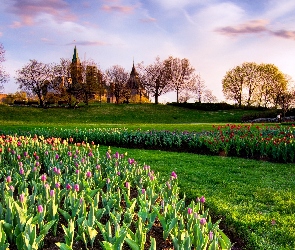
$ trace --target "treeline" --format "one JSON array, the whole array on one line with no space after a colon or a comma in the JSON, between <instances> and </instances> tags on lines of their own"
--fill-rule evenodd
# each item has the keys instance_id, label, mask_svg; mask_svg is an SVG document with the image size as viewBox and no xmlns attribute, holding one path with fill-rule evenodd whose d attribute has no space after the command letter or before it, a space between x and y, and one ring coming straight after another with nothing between
<instances>
[{"instance_id":1,"label":"treeline","mask_svg":"<svg viewBox=\"0 0 295 250\"><path fill-rule=\"evenodd\" d=\"M80 102L88 103L91 99L105 100L117 103L124 102L128 103L136 97L139 102L147 102L150 98L154 98L154 102L158 104L158 99L161 95L170 91L175 91L177 95L177 102L183 102L193 97L199 100L203 99L208 102L212 102L216 101L216 97L206 87L200 76L196 74L188 59L181 59L172 57L162 60L158 56L153 64L146 65L142 62L132 67L131 73L127 72L122 66L115 65L104 71L99 68L98 64L91 60L81 62L76 58L72 60L66 59L61 59L59 64L52 63L48 64L43 63L36 60L31 60L22 68L17 70L16 81L20 89L24 91L30 96L36 96L41 107L55 99L66 101L70 107Z\"/></svg>"}]
</instances>

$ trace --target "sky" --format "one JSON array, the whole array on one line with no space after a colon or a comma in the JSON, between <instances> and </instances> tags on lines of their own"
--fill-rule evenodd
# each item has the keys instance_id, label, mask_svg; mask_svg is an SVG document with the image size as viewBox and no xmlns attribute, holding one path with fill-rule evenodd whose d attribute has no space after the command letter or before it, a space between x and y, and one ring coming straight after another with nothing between
<instances>
[{"instance_id":1,"label":"sky","mask_svg":"<svg viewBox=\"0 0 295 250\"><path fill-rule=\"evenodd\" d=\"M0 11L0 40L6 51L6 61L2 64L10 75L10 81L4 85L4 93L13 93L19 90L15 80L16 70L20 69L33 59L46 63L58 63L61 58L72 58L74 48L76 44L80 60L91 59L98 63L102 71L116 65L120 65L130 72L134 59L135 64L142 62L146 65L153 63L158 55L163 60L171 56L181 58L187 58L205 83L206 87L212 91L219 101L225 101L222 91L222 80L227 71L245 62L268 63L276 65L285 74L289 74L295 81L295 0L74 0L1 0ZM173 92L160 97L160 102L167 102L176 101L176 96Z\"/></svg>"}]
</instances>

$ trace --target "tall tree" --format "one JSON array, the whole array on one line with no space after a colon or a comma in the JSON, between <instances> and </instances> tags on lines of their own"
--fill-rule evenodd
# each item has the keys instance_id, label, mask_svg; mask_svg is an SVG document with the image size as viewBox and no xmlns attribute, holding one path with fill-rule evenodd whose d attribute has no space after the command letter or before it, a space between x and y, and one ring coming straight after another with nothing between
<instances>
[{"instance_id":1,"label":"tall tree","mask_svg":"<svg viewBox=\"0 0 295 250\"><path fill-rule=\"evenodd\" d=\"M16 81L19 85L20 89L25 91L29 94L37 95L41 108L42 106L43 108L45 99L49 85L51 82L53 77L52 68L49 64L45 64L36 60L29 60L31 61L27 64L21 69L16 71Z\"/></svg>"},{"instance_id":2,"label":"tall tree","mask_svg":"<svg viewBox=\"0 0 295 250\"><path fill-rule=\"evenodd\" d=\"M241 66L238 66L225 73L226 74L222 81L222 85L223 89L222 90L224 95L226 99L234 101L240 106L242 105L242 98L243 88L245 84L244 74L243 70Z\"/></svg>"},{"instance_id":3,"label":"tall tree","mask_svg":"<svg viewBox=\"0 0 295 250\"><path fill-rule=\"evenodd\" d=\"M195 85L196 79L195 70L191 65L188 59L173 58L171 55L169 58L164 61L165 69L165 74L167 75L168 79L168 85L170 90L176 91L177 100L177 104L179 101L179 96L180 92L189 90L193 86Z\"/></svg>"},{"instance_id":4,"label":"tall tree","mask_svg":"<svg viewBox=\"0 0 295 250\"><path fill-rule=\"evenodd\" d=\"M146 66L145 67L143 63L139 64L138 64L137 68L139 69L139 76L141 80L141 83L143 87L147 92L147 93L155 98L155 104L158 104L158 100L159 96L168 92L169 91L169 87L168 83L169 81L169 77L166 70L164 61L161 60L160 57L156 57L156 58L155 62L151 64Z\"/></svg>"},{"instance_id":5,"label":"tall tree","mask_svg":"<svg viewBox=\"0 0 295 250\"><path fill-rule=\"evenodd\" d=\"M2 64L5 60L5 51L4 47L2 43L0 43L0 93L2 92L4 88L3 84L6 83L9 79L9 74L5 71L3 66Z\"/></svg>"},{"instance_id":6,"label":"tall tree","mask_svg":"<svg viewBox=\"0 0 295 250\"><path fill-rule=\"evenodd\" d=\"M107 81L108 86L109 84L109 88L112 93L115 97L116 99L116 103L118 104L120 100L120 98L122 98L124 93L124 89L129 78L129 75L124 68L118 65L114 65L106 71Z\"/></svg>"}]
</instances>

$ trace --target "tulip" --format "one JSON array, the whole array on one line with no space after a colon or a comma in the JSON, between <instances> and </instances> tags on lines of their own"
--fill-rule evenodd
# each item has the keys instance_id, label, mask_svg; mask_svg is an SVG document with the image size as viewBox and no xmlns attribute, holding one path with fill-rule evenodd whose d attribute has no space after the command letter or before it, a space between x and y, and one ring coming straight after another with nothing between
<instances>
[{"instance_id":1,"label":"tulip","mask_svg":"<svg viewBox=\"0 0 295 250\"><path fill-rule=\"evenodd\" d=\"M142 194L146 194L144 193L146 192L144 188L142 190Z\"/></svg>"},{"instance_id":2,"label":"tulip","mask_svg":"<svg viewBox=\"0 0 295 250\"><path fill-rule=\"evenodd\" d=\"M126 182L125 185L126 188L129 188L130 187L129 182Z\"/></svg>"},{"instance_id":3,"label":"tulip","mask_svg":"<svg viewBox=\"0 0 295 250\"><path fill-rule=\"evenodd\" d=\"M188 208L188 214L191 215L193 211L193 209L192 208Z\"/></svg>"},{"instance_id":4,"label":"tulip","mask_svg":"<svg viewBox=\"0 0 295 250\"><path fill-rule=\"evenodd\" d=\"M209 233L209 240L212 241L213 239L214 234L213 233L211 230Z\"/></svg>"},{"instance_id":5,"label":"tulip","mask_svg":"<svg viewBox=\"0 0 295 250\"><path fill-rule=\"evenodd\" d=\"M13 193L15 189L14 186L11 185L9 188Z\"/></svg>"},{"instance_id":6,"label":"tulip","mask_svg":"<svg viewBox=\"0 0 295 250\"><path fill-rule=\"evenodd\" d=\"M171 174L171 178L173 179L177 179L177 174L173 171Z\"/></svg>"},{"instance_id":7,"label":"tulip","mask_svg":"<svg viewBox=\"0 0 295 250\"><path fill-rule=\"evenodd\" d=\"M22 176L24 173L24 169L21 167L19 171Z\"/></svg>"},{"instance_id":8,"label":"tulip","mask_svg":"<svg viewBox=\"0 0 295 250\"><path fill-rule=\"evenodd\" d=\"M203 225L207 224L206 223L206 219L205 218L201 218L200 220L200 224Z\"/></svg>"},{"instance_id":9,"label":"tulip","mask_svg":"<svg viewBox=\"0 0 295 250\"><path fill-rule=\"evenodd\" d=\"M42 174L44 175L41 175L41 180L42 182L46 182L46 178L47 180L46 174Z\"/></svg>"},{"instance_id":10,"label":"tulip","mask_svg":"<svg viewBox=\"0 0 295 250\"><path fill-rule=\"evenodd\" d=\"M54 190L50 190L50 195L52 198L55 194L55 191Z\"/></svg>"},{"instance_id":11,"label":"tulip","mask_svg":"<svg viewBox=\"0 0 295 250\"><path fill-rule=\"evenodd\" d=\"M59 155L57 153L55 156L55 159L59 159Z\"/></svg>"},{"instance_id":12,"label":"tulip","mask_svg":"<svg viewBox=\"0 0 295 250\"><path fill-rule=\"evenodd\" d=\"M11 176L7 176L6 180L8 184L9 183L12 181Z\"/></svg>"},{"instance_id":13,"label":"tulip","mask_svg":"<svg viewBox=\"0 0 295 250\"><path fill-rule=\"evenodd\" d=\"M75 184L74 186L74 190L78 192L79 190L79 184Z\"/></svg>"},{"instance_id":14,"label":"tulip","mask_svg":"<svg viewBox=\"0 0 295 250\"><path fill-rule=\"evenodd\" d=\"M66 187L67 190L71 189L73 187L69 184L67 184Z\"/></svg>"},{"instance_id":15,"label":"tulip","mask_svg":"<svg viewBox=\"0 0 295 250\"><path fill-rule=\"evenodd\" d=\"M91 178L92 176L92 174L89 170L86 174L87 179L88 178Z\"/></svg>"},{"instance_id":16,"label":"tulip","mask_svg":"<svg viewBox=\"0 0 295 250\"><path fill-rule=\"evenodd\" d=\"M25 199L25 194L20 194L19 199L21 203L24 203Z\"/></svg>"},{"instance_id":17,"label":"tulip","mask_svg":"<svg viewBox=\"0 0 295 250\"><path fill-rule=\"evenodd\" d=\"M38 208L37 206L38 213L42 213L43 211L43 206L42 205L38 205Z\"/></svg>"},{"instance_id":18,"label":"tulip","mask_svg":"<svg viewBox=\"0 0 295 250\"><path fill-rule=\"evenodd\" d=\"M58 181L55 185L55 187L59 189L60 187L60 183Z\"/></svg>"},{"instance_id":19,"label":"tulip","mask_svg":"<svg viewBox=\"0 0 295 250\"><path fill-rule=\"evenodd\" d=\"M201 204L202 203L206 203L204 202L206 201L204 196L203 195L200 199Z\"/></svg>"},{"instance_id":20,"label":"tulip","mask_svg":"<svg viewBox=\"0 0 295 250\"><path fill-rule=\"evenodd\" d=\"M99 170L101 166L100 165L96 165L96 169Z\"/></svg>"}]
</instances>

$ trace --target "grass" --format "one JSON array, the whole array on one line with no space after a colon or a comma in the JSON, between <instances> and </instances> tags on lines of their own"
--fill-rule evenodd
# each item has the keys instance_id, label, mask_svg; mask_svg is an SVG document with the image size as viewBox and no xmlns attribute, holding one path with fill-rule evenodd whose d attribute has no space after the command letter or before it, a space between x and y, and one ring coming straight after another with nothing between
<instances>
[{"instance_id":1,"label":"grass","mask_svg":"<svg viewBox=\"0 0 295 250\"><path fill-rule=\"evenodd\" d=\"M117 151L121 153L128 152L128 157L134 158L137 161L150 165L153 170L160 172L163 176L168 177L173 170L178 175L181 192L186 194L187 198L192 199L204 195L207 200L206 204L213 213L215 218L222 218L226 224L226 228L247 241L247 249L295 249L295 226L290 222L295 220L295 202L293 198L295 193L295 185L294 181L295 171L292 164L278 164L266 162L236 158L207 156L185 153L174 153L162 151L129 149L111 147L113 153ZM101 146L102 153L107 150L107 146Z\"/></svg>"},{"instance_id":2,"label":"grass","mask_svg":"<svg viewBox=\"0 0 295 250\"><path fill-rule=\"evenodd\" d=\"M17 128L48 127L65 127L69 128L80 127L126 127L133 129L139 128L148 130L152 129L187 130L207 130L212 128L212 124L240 123L242 116L254 111L235 110L215 111L205 111L193 110L166 105L142 104L115 105L113 104L95 104L97 105L82 106L76 109L57 108L50 108L46 109L30 107L16 107L0 105L0 114L1 112L0 122L3 128Z\"/></svg>"},{"instance_id":3,"label":"grass","mask_svg":"<svg viewBox=\"0 0 295 250\"><path fill-rule=\"evenodd\" d=\"M146 162L151 168L165 176L169 176L172 171L176 171L179 177L179 182L182 193L186 193L187 197L193 199L198 196L204 195L207 199L206 203L215 218L223 218L227 228L237 236L244 238L247 242L247 249L295 249L295 230L294 226L295 216L295 203L293 199L295 192L294 174L295 170L292 164L280 164L236 158L229 158L208 156L185 153L112 148L112 151L127 151L130 157L142 162ZM180 130L197 131L210 130L213 125L232 123L240 123L243 114L249 114L254 111L235 110L210 112L193 110L170 106L150 104L146 105L134 104L124 105L102 104L98 105L82 106L77 109L53 108L45 109L26 107L12 107L0 105L0 119L1 129L11 131L19 129L28 129L37 127L94 128L126 127L130 129L140 128L146 130L156 129L161 130ZM106 152L107 146L101 146L101 152Z\"/></svg>"}]
</instances>

